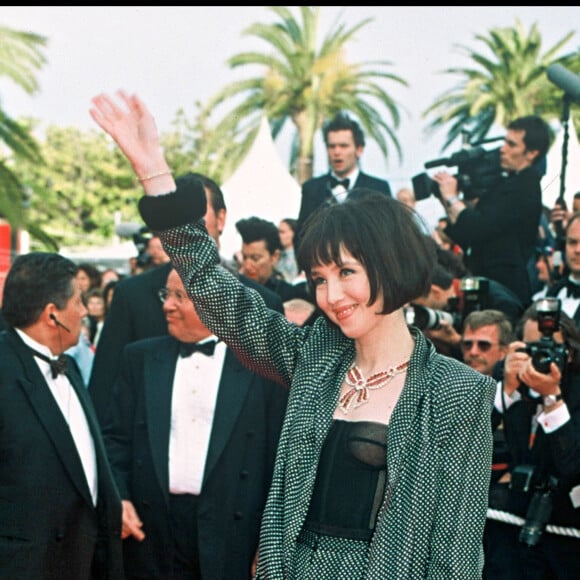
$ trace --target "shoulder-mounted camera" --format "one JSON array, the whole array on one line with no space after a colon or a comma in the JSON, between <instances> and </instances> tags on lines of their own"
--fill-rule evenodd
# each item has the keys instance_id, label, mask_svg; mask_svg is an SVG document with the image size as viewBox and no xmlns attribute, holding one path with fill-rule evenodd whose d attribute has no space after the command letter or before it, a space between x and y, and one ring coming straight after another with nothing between
<instances>
[{"instance_id":1,"label":"shoulder-mounted camera","mask_svg":"<svg viewBox=\"0 0 580 580\"><path fill-rule=\"evenodd\" d=\"M457 166L457 172L455 176L458 182L459 189L463 194L464 200L470 200L483 197L489 191L495 187L502 176L502 170L500 162L500 148L488 150L480 144L504 139L500 137L479 142L477 146L469 144L459 151L446 158L441 158L427 162L423 165L427 169L443 165L450 167ZM425 172L412 177L412 182L416 200L423 200L432 195L441 200L441 194L438 184Z\"/></svg>"}]
</instances>

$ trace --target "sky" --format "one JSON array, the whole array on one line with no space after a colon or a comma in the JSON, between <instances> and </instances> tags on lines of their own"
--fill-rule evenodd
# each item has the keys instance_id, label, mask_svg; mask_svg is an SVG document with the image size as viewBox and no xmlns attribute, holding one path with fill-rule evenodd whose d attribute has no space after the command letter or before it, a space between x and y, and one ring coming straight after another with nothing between
<instances>
[{"instance_id":1,"label":"sky","mask_svg":"<svg viewBox=\"0 0 580 580\"><path fill-rule=\"evenodd\" d=\"M270 23L276 21L276 15L265 6L139 7L116 6L96 7L5 7L0 8L0 25L40 34L48 37L47 63L38 75L40 91L30 97L7 79L0 79L0 98L3 110L12 117L30 116L41 120L42 124L98 129L88 114L91 98L101 92L113 93L120 88L139 94L155 115L160 131L168 130L177 110L182 108L193 117L196 111L195 102L204 101L225 85L256 73L243 68L232 71L225 61L235 54L253 50L264 51L268 46L257 38L242 34L248 26L257 22ZM347 45L347 59L353 62L388 61L392 63L387 70L407 79L408 89L391 83L384 86L401 107L402 121L396 133L403 150L403 164L399 163L395 151L386 161L375 144L369 141L361 161L361 170L388 179L393 190L410 185L412 176L424 171L424 163L454 153L460 146L442 151L446 130L428 136L424 131L429 121L421 115L443 92L453 88L458 79L440 71L452 67L465 67L474 64L457 45L485 54L485 45L476 39L477 35L489 36L491 28L514 26L518 18L528 32L533 23L538 25L542 38L542 55L580 23L580 6L405 7L326 6L321 9L320 38L337 20L352 26L368 18L372 19ZM327 166L321 135L317 135L314 174L325 173ZM287 165L289 156L288 139L275 145ZM580 47L580 34L576 33L565 47L568 52Z\"/></svg>"}]
</instances>

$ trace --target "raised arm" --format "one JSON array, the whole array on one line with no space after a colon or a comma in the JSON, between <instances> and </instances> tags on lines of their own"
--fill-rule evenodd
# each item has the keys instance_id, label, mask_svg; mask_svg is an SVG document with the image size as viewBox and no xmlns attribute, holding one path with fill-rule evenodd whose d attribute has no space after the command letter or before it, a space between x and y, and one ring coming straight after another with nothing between
<instances>
[{"instance_id":1,"label":"raised arm","mask_svg":"<svg viewBox=\"0 0 580 580\"><path fill-rule=\"evenodd\" d=\"M159 140L159 133L153 116L141 99L135 95L129 95L123 91L117 91L116 99L106 94L100 94L92 99L92 106L89 111L92 118L115 142L131 164L136 176L147 195L157 195L167 193L175 190L176 186L172 173L165 159Z\"/></svg>"}]
</instances>

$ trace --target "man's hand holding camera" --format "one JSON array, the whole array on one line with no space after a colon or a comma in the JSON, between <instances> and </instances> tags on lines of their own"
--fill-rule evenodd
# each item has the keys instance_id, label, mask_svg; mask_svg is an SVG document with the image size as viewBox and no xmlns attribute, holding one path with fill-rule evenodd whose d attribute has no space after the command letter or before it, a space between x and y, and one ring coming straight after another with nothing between
<instances>
[{"instance_id":1,"label":"man's hand holding camera","mask_svg":"<svg viewBox=\"0 0 580 580\"><path fill-rule=\"evenodd\" d=\"M508 353L505 359L504 366L503 388L506 395L511 396L521 384L525 384L535 392L542 397L561 394L560 385L562 374L558 365L552 361L549 366L549 373L541 372L535 368L532 357L526 350L526 343L519 341L515 341L510 344ZM554 410L563 404L563 401L557 401L556 403L545 410L546 412Z\"/></svg>"},{"instance_id":2,"label":"man's hand holding camera","mask_svg":"<svg viewBox=\"0 0 580 580\"><path fill-rule=\"evenodd\" d=\"M440 193L440 198L451 223L455 223L459 214L466 206L460 198L459 195L459 187L457 178L444 171L439 171L433 176L433 180L438 184Z\"/></svg>"}]
</instances>

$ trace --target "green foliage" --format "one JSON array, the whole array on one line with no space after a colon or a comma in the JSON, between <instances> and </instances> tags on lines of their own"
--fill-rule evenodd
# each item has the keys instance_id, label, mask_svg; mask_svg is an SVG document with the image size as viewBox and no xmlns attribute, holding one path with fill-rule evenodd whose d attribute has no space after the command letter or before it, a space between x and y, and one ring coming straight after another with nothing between
<instances>
[{"instance_id":1,"label":"green foliage","mask_svg":"<svg viewBox=\"0 0 580 580\"><path fill-rule=\"evenodd\" d=\"M114 231L116 214L118 221L140 221L136 203L143 192L135 181L131 167L118 150L102 132L94 130L84 132L76 128L65 128L50 126L46 132L45 139L41 146L46 163L41 165L24 161L14 164L28 193L27 208L27 221L35 226L35 230L31 230L31 249L44 249L65 246L78 246L104 245L111 242ZM38 230L44 232L52 241L48 245L46 237L37 235Z\"/></svg>"},{"instance_id":2,"label":"green foliage","mask_svg":"<svg viewBox=\"0 0 580 580\"><path fill-rule=\"evenodd\" d=\"M0 217L5 217L14 229L25 223L26 219L25 205L26 193L18 173L13 170L12 159L22 159L39 165L43 161L36 142L25 126L14 120L0 106L0 141L4 146L5 151L0 157ZM7 77L27 93L32 94L38 90L35 73L46 63L42 50L46 44L46 38L35 34L16 31L0 25L0 77Z\"/></svg>"},{"instance_id":3,"label":"green foliage","mask_svg":"<svg viewBox=\"0 0 580 580\"><path fill-rule=\"evenodd\" d=\"M546 70L550 64L559 63L575 71L580 70L580 53L576 52L558 56L575 32L568 33L552 47L542 54L542 38L536 23L527 32L518 19L513 28L494 28L489 31L489 36L476 35L475 39L485 46L485 52L478 52L462 45L457 46L472 63L466 67L445 69L442 73L454 75L460 79L455 86L441 95L422 115L434 117L427 129L429 133L449 126L443 149L447 148L465 131L469 132L471 142L484 139L493 125L506 127L510 121L518 117L532 114L541 116L547 120L560 118L562 111L562 91L548 80ZM580 126L580 117L575 122Z\"/></svg>"}]
</instances>

